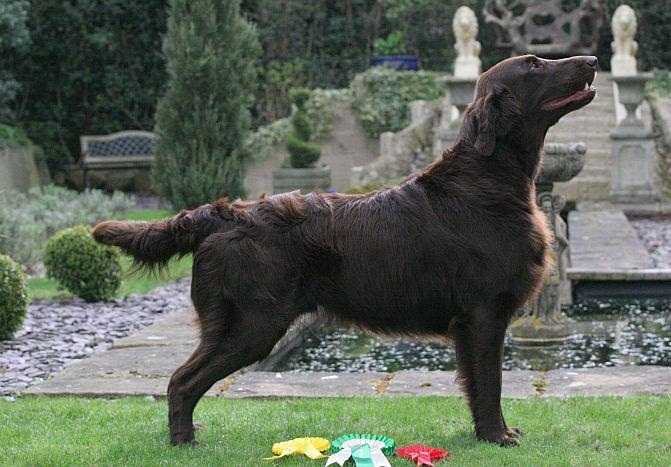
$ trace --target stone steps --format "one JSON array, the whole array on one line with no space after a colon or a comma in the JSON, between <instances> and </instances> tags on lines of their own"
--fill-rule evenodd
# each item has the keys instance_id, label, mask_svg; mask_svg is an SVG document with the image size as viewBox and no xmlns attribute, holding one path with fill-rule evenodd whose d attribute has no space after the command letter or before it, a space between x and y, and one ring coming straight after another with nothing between
<instances>
[{"instance_id":1,"label":"stone steps","mask_svg":"<svg viewBox=\"0 0 671 467\"><path fill-rule=\"evenodd\" d=\"M587 145L587 150L585 166L580 174L573 180L567 183L559 184L558 190L570 200L602 200L608 198L610 190L610 165L612 145L610 138L610 131L616 126L615 107L612 82L609 74L599 73L594 84L597 89L597 96L591 104L586 107L563 118L548 134L547 141L560 143L583 142Z\"/></svg>"}]
</instances>

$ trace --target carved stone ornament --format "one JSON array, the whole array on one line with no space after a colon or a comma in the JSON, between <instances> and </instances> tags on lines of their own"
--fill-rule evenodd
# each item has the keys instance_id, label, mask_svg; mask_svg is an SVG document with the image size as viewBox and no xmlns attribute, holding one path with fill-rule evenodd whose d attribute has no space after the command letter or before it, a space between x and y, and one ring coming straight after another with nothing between
<instances>
[{"instance_id":1,"label":"carved stone ornament","mask_svg":"<svg viewBox=\"0 0 671 467\"><path fill-rule=\"evenodd\" d=\"M558 58L576 55L594 55L598 44L598 33L604 19L604 7L603 0L581 0L577 8L570 7L570 2L559 0L488 0L483 8L483 14L486 22L496 25L497 47L510 49L513 56L530 53L549 58Z\"/></svg>"},{"instance_id":2,"label":"carved stone ornament","mask_svg":"<svg viewBox=\"0 0 671 467\"><path fill-rule=\"evenodd\" d=\"M453 29L456 41L455 48L457 52L457 56L454 67L454 76L458 78L477 78L481 71L481 63L479 56L481 49L480 43L476 40L478 31L478 25L476 16L473 10L466 6L461 6L457 10L453 19Z\"/></svg>"},{"instance_id":3,"label":"carved stone ornament","mask_svg":"<svg viewBox=\"0 0 671 467\"><path fill-rule=\"evenodd\" d=\"M611 45L613 53L611 61L611 68L613 76L632 76L637 74L637 63L635 58L638 48L638 44L634 39L637 27L637 20L635 12L630 6L623 4L616 9L611 22L612 31L614 39Z\"/></svg>"}]
</instances>

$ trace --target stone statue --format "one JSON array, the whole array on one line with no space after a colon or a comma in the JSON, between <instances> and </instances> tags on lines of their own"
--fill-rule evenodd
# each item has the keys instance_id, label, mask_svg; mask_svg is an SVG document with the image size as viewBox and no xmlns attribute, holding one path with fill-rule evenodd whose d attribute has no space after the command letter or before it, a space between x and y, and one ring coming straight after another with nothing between
<instances>
[{"instance_id":1,"label":"stone statue","mask_svg":"<svg viewBox=\"0 0 671 467\"><path fill-rule=\"evenodd\" d=\"M636 56L638 45L634 38L637 27L637 20L635 12L630 6L623 4L617 8L613 16L611 24L614 40L611 45L613 51L613 55L611 61L611 71L614 76L631 76L637 74L637 67Z\"/></svg>"},{"instance_id":2,"label":"stone statue","mask_svg":"<svg viewBox=\"0 0 671 467\"><path fill-rule=\"evenodd\" d=\"M454 67L454 76L458 78L477 78L481 71L481 63L479 56L481 49L481 45L476 39L478 31L478 26L477 19L473 10L466 6L461 6L457 10L453 19L453 29L456 40L455 47L457 52L457 56Z\"/></svg>"}]
</instances>

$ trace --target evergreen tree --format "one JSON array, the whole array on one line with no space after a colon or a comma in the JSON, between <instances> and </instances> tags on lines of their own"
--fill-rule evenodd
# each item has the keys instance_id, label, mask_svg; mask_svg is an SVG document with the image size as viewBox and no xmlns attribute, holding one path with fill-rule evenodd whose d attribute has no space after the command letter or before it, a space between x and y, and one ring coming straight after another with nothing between
<instances>
[{"instance_id":1,"label":"evergreen tree","mask_svg":"<svg viewBox=\"0 0 671 467\"><path fill-rule=\"evenodd\" d=\"M30 42L29 32L26 23L28 13L29 3L24 0L0 0L0 121L8 120L12 115L8 105L14 98L19 88L19 84L13 75L14 63L19 59L19 55L26 50Z\"/></svg>"},{"instance_id":2,"label":"evergreen tree","mask_svg":"<svg viewBox=\"0 0 671 467\"><path fill-rule=\"evenodd\" d=\"M244 153L239 150L250 125L249 109L253 103L253 95L256 78L255 62L260 53L256 30L239 13L239 0L170 0L168 27L164 48L169 78L166 93L158 105L156 116L156 129L159 139L153 171L153 180L156 190L170 201L176 209L199 205L213 200L225 194L234 197L243 196Z\"/></svg>"}]
</instances>

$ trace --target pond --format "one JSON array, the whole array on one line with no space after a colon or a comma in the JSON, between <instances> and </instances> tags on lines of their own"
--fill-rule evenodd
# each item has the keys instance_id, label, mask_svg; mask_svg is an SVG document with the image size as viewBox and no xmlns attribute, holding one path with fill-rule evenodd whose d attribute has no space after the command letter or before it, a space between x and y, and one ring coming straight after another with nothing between
<instances>
[{"instance_id":1,"label":"pond","mask_svg":"<svg viewBox=\"0 0 671 467\"><path fill-rule=\"evenodd\" d=\"M624 365L652 365L671 366L671 303L656 301L600 301L573 305L564 309L572 321L572 335L564 344L550 347L519 347L506 340L504 359L504 369L548 370L558 368L582 368ZM389 372L414 369L421 370L456 370L455 352L449 345L402 338L387 338L368 334L359 330L334 327L326 327L310 333L302 347L293 351L273 369L277 371L309 371L354 372L372 371Z\"/></svg>"}]
</instances>

